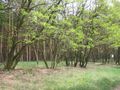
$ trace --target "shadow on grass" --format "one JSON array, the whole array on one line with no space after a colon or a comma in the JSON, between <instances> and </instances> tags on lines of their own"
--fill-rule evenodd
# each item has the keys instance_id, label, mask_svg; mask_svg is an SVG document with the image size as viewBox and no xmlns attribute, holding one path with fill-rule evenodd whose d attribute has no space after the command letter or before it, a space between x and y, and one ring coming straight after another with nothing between
<instances>
[{"instance_id":1,"label":"shadow on grass","mask_svg":"<svg viewBox=\"0 0 120 90\"><path fill-rule=\"evenodd\" d=\"M120 69L120 66L115 66L112 68L119 69Z\"/></svg>"}]
</instances>

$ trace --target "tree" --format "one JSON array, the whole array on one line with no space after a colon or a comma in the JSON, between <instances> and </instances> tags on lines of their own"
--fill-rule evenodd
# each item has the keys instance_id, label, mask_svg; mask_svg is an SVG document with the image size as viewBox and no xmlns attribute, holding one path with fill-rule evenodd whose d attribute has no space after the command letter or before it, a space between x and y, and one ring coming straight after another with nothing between
<instances>
[{"instance_id":1,"label":"tree","mask_svg":"<svg viewBox=\"0 0 120 90\"><path fill-rule=\"evenodd\" d=\"M9 36L8 35L10 44L9 49L7 56L5 60L6 61L5 64L4 69L14 69L17 64L18 63L20 59L19 59L22 54L22 53L26 46L31 44L36 41L40 34L43 30L44 29L44 25L42 24L47 23L50 21L51 17L54 12L55 11L50 11L50 15L51 14L48 19L46 19L40 22L39 28L38 30L37 28L38 32L34 31L33 30L34 27L30 27L30 29L29 26L27 28L23 28L26 26L24 25L30 25L34 23L38 23L38 19L42 14L44 12L36 12L34 11L36 10L33 10L39 6L41 6L41 7L38 8L41 8L43 6L41 5L45 5L45 1L39 1L41 2L37 1L28 0L16 1L12 1L8 0L10 1L6 1L7 5L8 8L12 8L10 9L5 13L8 13L8 22L10 35ZM61 0L57 1L47 8L45 13L44 14L49 15L48 13L46 14L47 11L51 10L52 7L59 5L59 4ZM34 12L34 17L32 21L33 21L32 23L28 23L30 19L26 17L28 17ZM26 35L24 37L24 34L23 35L23 39L20 40L21 37L18 35L21 35L23 33L26 33ZM17 47L21 42L22 46L23 47L20 47L18 51L16 49ZM29 33L27 33L26 32L28 29L29 31ZM29 38L25 38L28 37L31 35L31 37ZM37 4L36 6L36 2L40 2ZM25 20L28 20L28 22L25 22ZM26 29L27 30L25 31L22 30L24 30ZM42 19L41 17L39 20ZM15 7L14 5L15 3ZM32 29L32 33L31 31Z\"/></svg>"}]
</instances>

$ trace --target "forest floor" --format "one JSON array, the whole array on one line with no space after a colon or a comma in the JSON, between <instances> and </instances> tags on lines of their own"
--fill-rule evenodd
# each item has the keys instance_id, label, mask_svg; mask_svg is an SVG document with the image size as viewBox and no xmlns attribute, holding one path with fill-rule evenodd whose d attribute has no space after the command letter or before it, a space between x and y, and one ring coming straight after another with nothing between
<instances>
[{"instance_id":1,"label":"forest floor","mask_svg":"<svg viewBox=\"0 0 120 90\"><path fill-rule=\"evenodd\" d=\"M87 68L82 68L76 67L78 68L70 67L59 67L53 70L54 69L45 69L43 66L41 69L41 63L39 67L33 62L28 62L26 63L20 63L15 70L11 71L4 71L0 70L0 90L120 90L119 86L117 85L120 85L120 68L119 66L111 65L90 64L88 64Z\"/></svg>"},{"instance_id":2,"label":"forest floor","mask_svg":"<svg viewBox=\"0 0 120 90\"><path fill-rule=\"evenodd\" d=\"M115 87L114 90L120 90L120 85L119 85Z\"/></svg>"}]
</instances>

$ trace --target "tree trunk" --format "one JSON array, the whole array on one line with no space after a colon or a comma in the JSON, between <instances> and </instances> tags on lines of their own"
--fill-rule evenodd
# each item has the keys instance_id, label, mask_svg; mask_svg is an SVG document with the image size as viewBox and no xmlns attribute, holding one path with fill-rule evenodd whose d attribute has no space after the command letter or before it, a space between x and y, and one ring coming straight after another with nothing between
<instances>
[{"instance_id":1,"label":"tree trunk","mask_svg":"<svg viewBox=\"0 0 120 90\"><path fill-rule=\"evenodd\" d=\"M46 60L46 41L43 41L43 52L44 60L43 58L46 68L50 68L49 67Z\"/></svg>"}]
</instances>

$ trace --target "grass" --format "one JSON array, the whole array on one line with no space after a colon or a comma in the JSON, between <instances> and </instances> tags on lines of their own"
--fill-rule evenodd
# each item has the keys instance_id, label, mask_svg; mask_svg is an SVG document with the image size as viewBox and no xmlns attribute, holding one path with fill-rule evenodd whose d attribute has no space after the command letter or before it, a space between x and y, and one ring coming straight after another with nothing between
<instances>
[{"instance_id":1,"label":"grass","mask_svg":"<svg viewBox=\"0 0 120 90\"><path fill-rule=\"evenodd\" d=\"M111 67L107 68L106 67L104 68L98 68L94 70L90 70L89 72L89 70L82 72L81 72L78 70L70 70L69 72L60 74L57 73L57 74L50 76L49 75L46 79L46 83L47 89L45 90L112 90L116 85L120 83L120 70L113 68L109 68Z\"/></svg>"},{"instance_id":2,"label":"grass","mask_svg":"<svg viewBox=\"0 0 120 90\"><path fill-rule=\"evenodd\" d=\"M120 67L111 65L101 65L89 64L87 68L85 69L78 68L64 67L58 67L58 68L54 70L48 69L50 70L37 68L38 67L44 67L43 63L39 63L39 65L36 64L36 62L20 62L17 67L18 68L22 68L25 70L17 70L9 72L4 72L0 77L0 90L38 90L113 90L113 88L120 84ZM1 77L3 76L4 78ZM62 65L61 63L60 65Z\"/></svg>"},{"instance_id":3,"label":"grass","mask_svg":"<svg viewBox=\"0 0 120 90\"><path fill-rule=\"evenodd\" d=\"M38 65L36 61L32 61L28 62L22 61L23 62L19 62L16 68L21 68L28 69L37 68L35 67L45 68L45 65L43 61L39 61L39 63ZM62 62L58 64L57 63L57 67L65 66L65 64L66 63ZM47 61L49 67L51 64L51 62L49 61Z\"/></svg>"}]
</instances>

